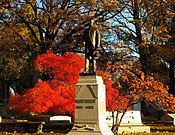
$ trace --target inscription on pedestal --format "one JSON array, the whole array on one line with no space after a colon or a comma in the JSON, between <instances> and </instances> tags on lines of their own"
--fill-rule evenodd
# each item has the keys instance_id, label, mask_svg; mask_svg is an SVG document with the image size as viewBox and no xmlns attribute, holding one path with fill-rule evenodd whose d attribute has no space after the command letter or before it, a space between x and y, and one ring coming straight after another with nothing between
<instances>
[{"instance_id":1,"label":"inscription on pedestal","mask_svg":"<svg viewBox=\"0 0 175 135\"><path fill-rule=\"evenodd\" d=\"M94 99L88 100L90 99L86 99L82 100L84 99L80 99L75 101L77 102L75 103L95 103L95 100Z\"/></svg>"},{"instance_id":2,"label":"inscription on pedestal","mask_svg":"<svg viewBox=\"0 0 175 135\"><path fill-rule=\"evenodd\" d=\"M94 109L96 107L92 106L83 106L85 107L81 106L76 106L76 109Z\"/></svg>"},{"instance_id":3,"label":"inscription on pedestal","mask_svg":"<svg viewBox=\"0 0 175 135\"><path fill-rule=\"evenodd\" d=\"M76 106L76 109L83 109L83 106Z\"/></svg>"}]
</instances>

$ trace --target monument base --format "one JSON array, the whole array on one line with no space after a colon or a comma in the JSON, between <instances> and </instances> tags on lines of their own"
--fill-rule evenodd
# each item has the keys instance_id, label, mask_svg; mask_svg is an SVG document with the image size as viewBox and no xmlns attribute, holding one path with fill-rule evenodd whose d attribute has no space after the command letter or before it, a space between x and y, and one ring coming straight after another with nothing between
<instances>
[{"instance_id":1,"label":"monument base","mask_svg":"<svg viewBox=\"0 0 175 135\"><path fill-rule=\"evenodd\" d=\"M106 97L105 86L103 83L102 77L94 75L89 75L91 76L80 76L80 78L79 78L76 90L76 101L75 106L76 104L75 115L75 120L74 125L72 129L67 135L114 135L112 131L110 129L107 124L106 117Z\"/></svg>"}]
</instances>

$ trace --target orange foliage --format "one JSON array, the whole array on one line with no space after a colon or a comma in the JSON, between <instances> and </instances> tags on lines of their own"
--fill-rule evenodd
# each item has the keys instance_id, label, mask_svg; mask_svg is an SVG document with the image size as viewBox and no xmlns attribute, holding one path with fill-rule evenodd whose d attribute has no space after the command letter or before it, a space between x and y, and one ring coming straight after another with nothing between
<instances>
[{"instance_id":1,"label":"orange foliage","mask_svg":"<svg viewBox=\"0 0 175 135\"><path fill-rule=\"evenodd\" d=\"M118 72L120 69L120 72L121 76L116 80L117 82L117 87L125 96L128 100L131 105L133 102L134 101L142 100L143 99L147 101L148 102L153 102L163 107L164 111L171 112L175 112L175 99L172 95L168 93L168 87L163 85L163 84L155 80L154 77L150 76L145 76L143 72L140 70L136 68L131 69L133 68L111 65L111 69L112 68L113 68L113 72ZM108 64L109 67L108 68L110 67Z\"/></svg>"},{"instance_id":2,"label":"orange foliage","mask_svg":"<svg viewBox=\"0 0 175 135\"><path fill-rule=\"evenodd\" d=\"M34 88L24 91L26 92L22 95L15 94L10 96L9 102L8 104L10 108L18 110L20 113L29 112L36 114L39 114L47 112L53 113L64 114L74 116L75 102L74 103L75 97L75 84L77 83L79 75L84 66L84 62L82 58L76 54L72 53L67 53L62 56L57 56L50 51L47 51L47 53L42 55L39 55L35 61L35 68L41 73L47 74L49 75L51 79L42 82L38 82Z\"/></svg>"},{"instance_id":3,"label":"orange foliage","mask_svg":"<svg viewBox=\"0 0 175 135\"><path fill-rule=\"evenodd\" d=\"M28 112L32 112L36 114L36 113L39 114L48 111L48 108L52 106L53 106L54 102L59 100L58 99L57 92L52 90L49 85L45 82L40 82L33 88L28 90L21 96L17 95L19 94L11 95L8 104L11 108L19 110L21 113Z\"/></svg>"},{"instance_id":4,"label":"orange foliage","mask_svg":"<svg viewBox=\"0 0 175 135\"><path fill-rule=\"evenodd\" d=\"M65 82L65 83L76 84L78 80L79 73L84 67L84 60L80 56L76 54L71 52L67 53L66 53L62 56L57 56L50 51L47 51L47 53L42 55L39 55L35 61L35 68L42 73L48 74L52 80L53 79L54 79Z\"/></svg>"},{"instance_id":5,"label":"orange foliage","mask_svg":"<svg viewBox=\"0 0 175 135\"><path fill-rule=\"evenodd\" d=\"M127 100L124 96L120 95L119 96L119 91L115 88L112 87L112 86L114 82L110 80L108 75L103 71L98 71L98 73L97 74L101 76L102 76L106 89L106 109L109 111L117 111L126 109L126 108L128 104Z\"/></svg>"}]
</instances>

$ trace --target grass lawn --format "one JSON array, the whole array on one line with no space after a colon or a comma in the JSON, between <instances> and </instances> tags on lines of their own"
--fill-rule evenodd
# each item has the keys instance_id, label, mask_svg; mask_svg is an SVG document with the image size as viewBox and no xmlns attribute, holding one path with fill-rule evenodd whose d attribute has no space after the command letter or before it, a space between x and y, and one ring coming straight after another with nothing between
<instances>
[{"instance_id":1,"label":"grass lawn","mask_svg":"<svg viewBox=\"0 0 175 135\"><path fill-rule=\"evenodd\" d=\"M39 135L36 133L14 133L16 132L12 133L4 132L0 132L0 135ZM54 133L50 132L52 133L44 133L40 135L66 135L61 133L56 133L52 132Z\"/></svg>"},{"instance_id":2,"label":"grass lawn","mask_svg":"<svg viewBox=\"0 0 175 135\"><path fill-rule=\"evenodd\" d=\"M0 135L39 135L36 132L37 130L29 130L29 128L34 128L36 129L35 124L31 123L19 123L15 125L13 124L12 126L9 122L6 126L6 124L0 125ZM175 126L171 126L169 125L165 126L161 125L150 125L151 133L125 133L122 135L175 135ZM65 125L60 123L60 125L58 125L58 127L54 125L55 126L48 126L48 127L43 129L44 132L40 133L40 135L66 135L66 134L70 129L70 125ZM28 131L32 131L33 132L28 132ZM24 128L21 128L22 127Z\"/></svg>"},{"instance_id":3,"label":"grass lawn","mask_svg":"<svg viewBox=\"0 0 175 135\"><path fill-rule=\"evenodd\" d=\"M151 133L125 133L121 135L175 135L175 126L169 126L171 127L163 126L155 126L157 127L152 126L151 129ZM6 132L0 131L0 135L39 135L36 133L20 133L15 131L13 132ZM51 131L52 132L46 132L39 134L42 135L65 135L67 134L59 131L55 132Z\"/></svg>"},{"instance_id":4,"label":"grass lawn","mask_svg":"<svg viewBox=\"0 0 175 135\"><path fill-rule=\"evenodd\" d=\"M150 133L126 133L122 135L175 135L175 131L174 133L172 132L154 132ZM0 132L0 135L38 135L37 133L19 133L13 132L15 133L4 132ZM48 133L43 133L39 135L67 135L66 134L53 132L52 132Z\"/></svg>"},{"instance_id":5,"label":"grass lawn","mask_svg":"<svg viewBox=\"0 0 175 135\"><path fill-rule=\"evenodd\" d=\"M134 133L130 134L132 133L128 134L130 133L122 134L123 135L175 135L175 133L163 132L157 132L155 133Z\"/></svg>"}]
</instances>

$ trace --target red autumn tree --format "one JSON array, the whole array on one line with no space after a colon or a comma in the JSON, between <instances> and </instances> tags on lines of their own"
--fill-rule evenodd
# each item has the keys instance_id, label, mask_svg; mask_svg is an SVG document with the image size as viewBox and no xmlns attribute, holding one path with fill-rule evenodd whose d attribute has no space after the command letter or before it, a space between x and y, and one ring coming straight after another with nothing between
<instances>
[{"instance_id":1,"label":"red autumn tree","mask_svg":"<svg viewBox=\"0 0 175 135\"><path fill-rule=\"evenodd\" d=\"M46 82L38 82L35 87L31 89L27 90L26 91L23 95L20 95L16 94L11 96L9 102L9 106L12 108L19 110L20 113L29 112L33 113L38 114L48 111L48 107L49 108L54 105L54 102L59 100L58 99L57 92L52 90L48 83ZM17 102L14 102L15 101Z\"/></svg>"},{"instance_id":2,"label":"red autumn tree","mask_svg":"<svg viewBox=\"0 0 175 135\"><path fill-rule=\"evenodd\" d=\"M71 52L67 53L66 53L62 56L57 56L50 51L47 51L47 53L42 55L39 55L35 61L35 69L39 71L41 73L47 74L49 75L51 79L55 79L59 81L62 81L66 83L74 84L74 85L76 84L78 80L79 74L84 67L84 60L80 56L76 54Z\"/></svg>"},{"instance_id":3,"label":"red autumn tree","mask_svg":"<svg viewBox=\"0 0 175 135\"><path fill-rule=\"evenodd\" d=\"M118 89L114 88L113 87L114 82L111 79L110 81L108 74L103 71L98 71L98 75L102 76L105 86L106 90L106 110L112 112L112 129L110 129L114 132L116 132L116 125L118 125L117 121L115 121L114 111L115 112L117 112L117 115L116 118L120 112L125 112L128 106L128 100L125 98L126 97L120 94Z\"/></svg>"},{"instance_id":4,"label":"red autumn tree","mask_svg":"<svg viewBox=\"0 0 175 135\"><path fill-rule=\"evenodd\" d=\"M25 91L23 95L17 95L19 94L11 95L9 100L9 104L8 104L10 108L18 110L20 113L29 112L36 114L39 114L47 112L61 114L65 114L73 116L74 115L75 103L74 104L75 96L75 84L77 83L79 75L84 66L84 62L82 58L78 55L74 53L68 52L70 53L66 53L62 56L58 56L54 54L50 51L47 51L47 53L42 55L39 55L35 61L35 69L39 71L42 74L46 74L49 76L49 80L38 82L34 88Z\"/></svg>"}]
</instances>

